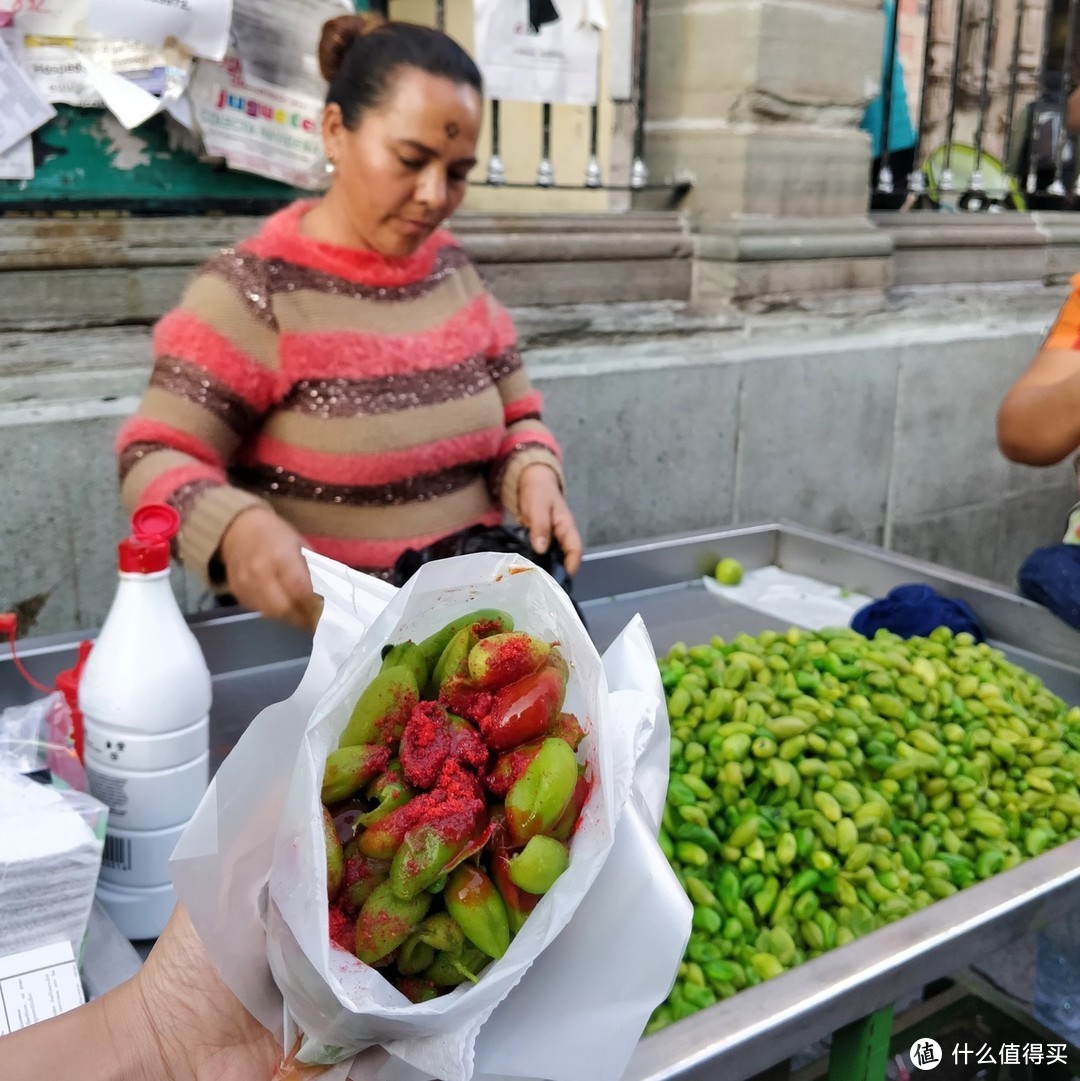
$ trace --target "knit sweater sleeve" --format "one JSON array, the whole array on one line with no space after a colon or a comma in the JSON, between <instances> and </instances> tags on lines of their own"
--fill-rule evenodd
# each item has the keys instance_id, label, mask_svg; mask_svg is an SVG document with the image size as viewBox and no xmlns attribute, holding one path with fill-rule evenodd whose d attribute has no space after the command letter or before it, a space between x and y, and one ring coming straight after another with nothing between
<instances>
[{"instance_id":1,"label":"knit sweater sleeve","mask_svg":"<svg viewBox=\"0 0 1080 1081\"><path fill-rule=\"evenodd\" d=\"M116 442L122 499L127 510L152 501L171 504L182 518L176 551L186 568L213 587L223 586L224 572L216 556L224 533L238 514L255 505L270 506L256 496L230 484L226 473L239 446L260 424L274 398L278 358L277 329L268 305L264 264L254 256L229 251L204 266L189 285L179 305L160 320L153 331L154 368L137 413L122 426Z\"/></svg>"},{"instance_id":2,"label":"knit sweater sleeve","mask_svg":"<svg viewBox=\"0 0 1080 1081\"><path fill-rule=\"evenodd\" d=\"M493 463L492 478L493 493L508 513L517 518L519 514L518 488L521 475L525 468L536 463L546 464L556 473L561 487L565 488L560 445L542 420L543 397L532 386L524 366L512 320L506 309L488 294L488 305L491 331L487 352L488 368L502 399L506 432Z\"/></svg>"}]
</instances>

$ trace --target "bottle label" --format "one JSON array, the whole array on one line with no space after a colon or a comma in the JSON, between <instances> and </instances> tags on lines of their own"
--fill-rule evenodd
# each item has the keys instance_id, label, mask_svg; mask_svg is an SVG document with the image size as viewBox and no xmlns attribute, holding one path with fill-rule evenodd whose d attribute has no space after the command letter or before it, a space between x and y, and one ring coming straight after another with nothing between
<instances>
[{"instance_id":1,"label":"bottle label","mask_svg":"<svg viewBox=\"0 0 1080 1081\"><path fill-rule=\"evenodd\" d=\"M122 776L100 772L87 764L86 771L91 795L109 807L110 817L123 817L128 800L127 790L127 779Z\"/></svg>"}]
</instances>

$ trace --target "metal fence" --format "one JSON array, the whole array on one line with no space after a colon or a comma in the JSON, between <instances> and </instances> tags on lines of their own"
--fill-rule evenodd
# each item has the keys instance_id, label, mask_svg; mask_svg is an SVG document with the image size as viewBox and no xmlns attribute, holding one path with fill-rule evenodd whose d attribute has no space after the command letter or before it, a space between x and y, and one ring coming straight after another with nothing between
<instances>
[{"instance_id":1,"label":"metal fence","mask_svg":"<svg viewBox=\"0 0 1080 1081\"><path fill-rule=\"evenodd\" d=\"M600 83L597 103L589 108L548 103L540 105L498 100L490 100L484 143L486 166L471 183L489 188L551 189L585 192L589 191L630 192L651 187L644 157L644 120L646 103L649 0L612 0L608 3L609 29L602 33ZM468 0L374 0L372 7L391 17L411 19L451 32L468 47L471 43L473 4Z\"/></svg>"},{"instance_id":2,"label":"metal fence","mask_svg":"<svg viewBox=\"0 0 1080 1081\"><path fill-rule=\"evenodd\" d=\"M1076 135L1080 128L1080 91L1070 110L1069 98L1080 82L1080 0L886 0L881 97L869 107L864 123L874 140L876 154L871 177L872 208L931 208L970 213L1079 208Z\"/></svg>"}]
</instances>

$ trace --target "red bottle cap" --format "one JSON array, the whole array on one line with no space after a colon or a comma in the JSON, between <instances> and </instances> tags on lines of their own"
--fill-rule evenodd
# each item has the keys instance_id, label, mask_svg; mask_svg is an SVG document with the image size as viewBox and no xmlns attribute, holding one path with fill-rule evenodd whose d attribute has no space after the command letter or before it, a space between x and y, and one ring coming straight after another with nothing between
<instances>
[{"instance_id":1,"label":"red bottle cap","mask_svg":"<svg viewBox=\"0 0 1080 1081\"><path fill-rule=\"evenodd\" d=\"M120 572L147 574L169 569L171 557L170 542L179 530L181 518L175 509L165 504L147 504L137 508L132 517L132 535L120 542L118 547Z\"/></svg>"}]
</instances>

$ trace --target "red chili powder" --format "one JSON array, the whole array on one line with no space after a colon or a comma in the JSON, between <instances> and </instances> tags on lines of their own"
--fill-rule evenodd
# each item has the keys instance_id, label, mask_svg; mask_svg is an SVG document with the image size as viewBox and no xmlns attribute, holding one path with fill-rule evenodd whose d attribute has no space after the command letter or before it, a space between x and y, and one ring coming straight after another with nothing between
<instances>
[{"instance_id":1,"label":"red chili powder","mask_svg":"<svg viewBox=\"0 0 1080 1081\"><path fill-rule=\"evenodd\" d=\"M452 741L450 754L451 758L476 771L481 772L486 768L489 756L487 747L480 735L468 722L460 721L456 723L451 722Z\"/></svg>"},{"instance_id":2,"label":"red chili powder","mask_svg":"<svg viewBox=\"0 0 1080 1081\"><path fill-rule=\"evenodd\" d=\"M329 937L332 944L354 956L355 924L341 910L334 906L329 907Z\"/></svg>"},{"instance_id":3,"label":"red chili powder","mask_svg":"<svg viewBox=\"0 0 1080 1081\"><path fill-rule=\"evenodd\" d=\"M406 781L415 788L426 790L433 787L451 751L452 737L446 709L437 702L421 702L413 710L401 738L399 756Z\"/></svg>"},{"instance_id":4,"label":"red chili powder","mask_svg":"<svg viewBox=\"0 0 1080 1081\"><path fill-rule=\"evenodd\" d=\"M482 643L481 648L488 652L488 670L484 685L489 688L497 689L514 682L530 674L539 667L543 660L531 647L527 636L521 635L502 640L494 645Z\"/></svg>"},{"instance_id":5,"label":"red chili powder","mask_svg":"<svg viewBox=\"0 0 1080 1081\"><path fill-rule=\"evenodd\" d=\"M479 689L460 676L455 676L446 681L440 694L440 702L451 712L479 724L491 710L495 698L491 692Z\"/></svg>"}]
</instances>

